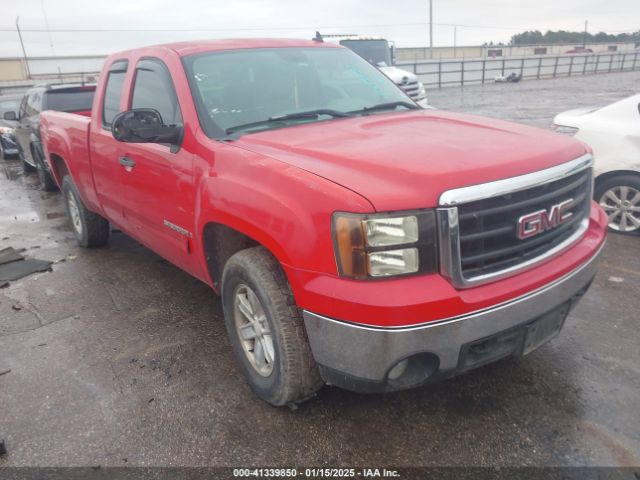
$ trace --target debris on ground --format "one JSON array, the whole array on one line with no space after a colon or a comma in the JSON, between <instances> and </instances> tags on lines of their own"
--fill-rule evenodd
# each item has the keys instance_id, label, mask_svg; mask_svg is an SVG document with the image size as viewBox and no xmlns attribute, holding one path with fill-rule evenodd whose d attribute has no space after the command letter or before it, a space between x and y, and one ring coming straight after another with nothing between
<instances>
[{"instance_id":1,"label":"debris on ground","mask_svg":"<svg viewBox=\"0 0 640 480\"><path fill-rule=\"evenodd\" d=\"M0 265L16 261L22 260L25 258L21 254L12 247L8 247L0 250Z\"/></svg>"},{"instance_id":2,"label":"debris on ground","mask_svg":"<svg viewBox=\"0 0 640 480\"><path fill-rule=\"evenodd\" d=\"M504 75L499 75L493 78L496 83L519 83L522 78L522 74L518 74L514 72L506 76Z\"/></svg>"},{"instance_id":3,"label":"debris on ground","mask_svg":"<svg viewBox=\"0 0 640 480\"><path fill-rule=\"evenodd\" d=\"M0 284L4 284L5 282L17 280L33 273L50 271L52 262L30 258L27 259L11 246L0 250Z\"/></svg>"},{"instance_id":4,"label":"debris on ground","mask_svg":"<svg viewBox=\"0 0 640 480\"><path fill-rule=\"evenodd\" d=\"M6 369L8 370L0 371L0 376L2 376L11 372L11 369Z\"/></svg>"},{"instance_id":5,"label":"debris on ground","mask_svg":"<svg viewBox=\"0 0 640 480\"><path fill-rule=\"evenodd\" d=\"M0 289L5 288L9 286L9 282L3 281L4 282L0 282Z\"/></svg>"},{"instance_id":6,"label":"debris on ground","mask_svg":"<svg viewBox=\"0 0 640 480\"><path fill-rule=\"evenodd\" d=\"M12 305L12 307L11 307L14 311L18 311L22 310L22 307L16 305Z\"/></svg>"},{"instance_id":7,"label":"debris on ground","mask_svg":"<svg viewBox=\"0 0 640 480\"><path fill-rule=\"evenodd\" d=\"M7 451L6 446L4 440L0 440L0 456L7 454Z\"/></svg>"}]
</instances>

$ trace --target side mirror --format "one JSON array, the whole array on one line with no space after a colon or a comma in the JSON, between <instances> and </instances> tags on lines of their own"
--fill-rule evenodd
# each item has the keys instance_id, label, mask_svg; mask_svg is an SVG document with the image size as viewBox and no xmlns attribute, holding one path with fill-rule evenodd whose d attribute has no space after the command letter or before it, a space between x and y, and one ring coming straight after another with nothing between
<instances>
[{"instance_id":1,"label":"side mirror","mask_svg":"<svg viewBox=\"0 0 640 480\"><path fill-rule=\"evenodd\" d=\"M3 115L4 120L15 121L19 120L18 119L15 111L5 111Z\"/></svg>"},{"instance_id":2,"label":"side mirror","mask_svg":"<svg viewBox=\"0 0 640 480\"><path fill-rule=\"evenodd\" d=\"M122 112L116 115L112 122L112 134L115 139L122 142L131 143L164 143L174 145L180 145L183 134L183 127L174 125L169 126L164 124L161 115L157 110L148 108L139 108Z\"/></svg>"}]
</instances>

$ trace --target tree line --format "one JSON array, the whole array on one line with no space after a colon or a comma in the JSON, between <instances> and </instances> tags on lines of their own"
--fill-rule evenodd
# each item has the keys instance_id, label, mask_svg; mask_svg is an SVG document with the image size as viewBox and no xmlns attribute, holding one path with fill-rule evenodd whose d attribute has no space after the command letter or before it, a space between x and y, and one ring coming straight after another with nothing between
<instances>
[{"instance_id":1,"label":"tree line","mask_svg":"<svg viewBox=\"0 0 640 480\"><path fill-rule=\"evenodd\" d=\"M548 31L544 33L536 30L534 31L526 31L512 36L509 44L516 45L557 44L582 44L585 40L585 32L574 32L561 30L557 31ZM640 29L636 32L632 33L608 34L604 32L594 33L586 33L586 43L613 42L640 42Z\"/></svg>"}]
</instances>

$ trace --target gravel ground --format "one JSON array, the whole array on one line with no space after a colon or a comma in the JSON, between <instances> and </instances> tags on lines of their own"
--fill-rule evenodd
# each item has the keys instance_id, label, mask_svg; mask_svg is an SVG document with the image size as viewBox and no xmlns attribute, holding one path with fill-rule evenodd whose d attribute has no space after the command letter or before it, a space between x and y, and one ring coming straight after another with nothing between
<instances>
[{"instance_id":1,"label":"gravel ground","mask_svg":"<svg viewBox=\"0 0 640 480\"><path fill-rule=\"evenodd\" d=\"M0 458L0 466L239 466L256 465L301 466L536 465L640 465L640 366L638 315L640 307L640 239L610 234L601 268L591 290L568 320L562 335L524 359L502 361L457 378L415 390L385 395L364 396L329 387L296 411L272 408L253 396L234 363L224 328L220 301L204 286L124 235L116 232L108 249L83 250L76 247L66 221L60 195L40 192L32 175L14 180L0 179L0 245L26 249L26 255L56 261L52 272L30 276L0 291L0 371L11 370L0 377L0 438L5 438L9 454ZM555 112L586 105L602 105L638 91L640 72L446 89L429 92L431 103L442 108L488 115L548 127Z\"/></svg>"}]
</instances>

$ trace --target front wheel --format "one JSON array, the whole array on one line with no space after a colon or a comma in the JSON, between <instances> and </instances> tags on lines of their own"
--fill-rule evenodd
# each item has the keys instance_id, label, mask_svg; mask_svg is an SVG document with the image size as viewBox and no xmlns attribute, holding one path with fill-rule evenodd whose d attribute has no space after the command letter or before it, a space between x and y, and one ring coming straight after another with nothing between
<instances>
[{"instance_id":1,"label":"front wheel","mask_svg":"<svg viewBox=\"0 0 640 480\"><path fill-rule=\"evenodd\" d=\"M622 174L608 178L597 185L595 191L595 199L603 209L608 217L608 226L610 230L627 234L636 233L640 232L640 177L626 174Z\"/></svg>"},{"instance_id":2,"label":"front wheel","mask_svg":"<svg viewBox=\"0 0 640 480\"><path fill-rule=\"evenodd\" d=\"M323 384L309 345L302 317L283 271L275 258L264 247L255 247L235 253L225 265L222 281L222 300L225 322L237 361L248 383L257 396L275 406L298 403L312 397Z\"/></svg>"},{"instance_id":3,"label":"front wheel","mask_svg":"<svg viewBox=\"0 0 640 480\"><path fill-rule=\"evenodd\" d=\"M110 226L108 221L96 213L89 211L84 205L73 182L69 176L65 176L62 189L65 197L65 202L67 213L71 222L71 227L79 245L85 248L103 246L108 242L110 231Z\"/></svg>"}]
</instances>

